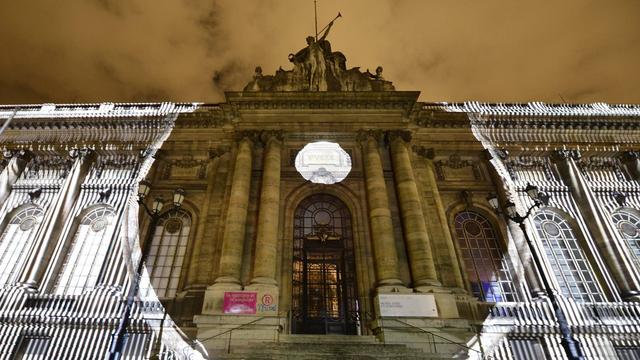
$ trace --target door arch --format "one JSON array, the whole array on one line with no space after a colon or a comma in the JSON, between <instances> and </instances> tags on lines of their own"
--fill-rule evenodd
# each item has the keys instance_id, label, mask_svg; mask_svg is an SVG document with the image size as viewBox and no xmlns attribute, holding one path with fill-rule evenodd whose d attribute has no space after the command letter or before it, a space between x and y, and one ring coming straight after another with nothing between
<instances>
[{"instance_id":1,"label":"door arch","mask_svg":"<svg viewBox=\"0 0 640 360\"><path fill-rule=\"evenodd\" d=\"M356 286L352 220L350 211L342 201L332 195L324 194L315 194L305 199L299 204L294 213L293 232L293 250L292 333L307 334L356 334L358 323L358 307L356 293Z\"/></svg>"}]
</instances>

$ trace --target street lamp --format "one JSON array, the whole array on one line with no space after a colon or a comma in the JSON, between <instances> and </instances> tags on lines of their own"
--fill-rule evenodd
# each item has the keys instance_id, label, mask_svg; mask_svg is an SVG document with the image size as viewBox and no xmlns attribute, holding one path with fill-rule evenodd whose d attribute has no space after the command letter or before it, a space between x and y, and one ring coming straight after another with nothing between
<instances>
[{"instance_id":1,"label":"street lamp","mask_svg":"<svg viewBox=\"0 0 640 360\"><path fill-rule=\"evenodd\" d=\"M546 294L552 305L560 330L562 339L561 344L570 360L580 360L584 359L579 342L574 339L565 315L546 276L540 259L526 230L525 221L535 208L548 204L550 196L543 192L539 191L537 187L528 183L525 189L526 193L534 203L529 208L523 217L518 212L516 206L513 202L509 201L505 204L506 216L512 221L518 224L528 245L530 251L537 271L540 275ZM500 213L498 200L495 194L489 194L487 200L497 213Z\"/></svg>"},{"instance_id":2,"label":"street lamp","mask_svg":"<svg viewBox=\"0 0 640 360\"><path fill-rule=\"evenodd\" d=\"M117 360L123 357L126 330L129 325L135 297L138 293L143 270L150 251L155 229L161 217L160 214L164 205L164 200L158 197L153 200L151 208L147 206L144 200L149 195L151 188L151 183L145 179L139 182L138 195L138 203L145 211L150 218L150 222L146 237L142 247L142 253L128 293L123 314L115 334L110 349L109 356L109 360ZM181 207L186 192L182 189L176 189L173 196L173 207Z\"/></svg>"}]
</instances>

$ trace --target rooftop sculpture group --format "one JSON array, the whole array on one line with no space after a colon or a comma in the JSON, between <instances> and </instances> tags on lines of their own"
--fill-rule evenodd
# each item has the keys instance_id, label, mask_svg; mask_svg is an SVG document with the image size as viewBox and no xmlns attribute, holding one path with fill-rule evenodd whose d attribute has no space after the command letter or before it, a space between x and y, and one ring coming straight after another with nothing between
<instances>
[{"instance_id":1,"label":"rooftop sculpture group","mask_svg":"<svg viewBox=\"0 0 640 360\"><path fill-rule=\"evenodd\" d=\"M256 67L253 79L244 89L245 92L267 91L391 91L396 90L390 81L385 81L382 76L383 68L378 66L374 75L368 71L362 73L358 67L347 69L345 55L340 51L333 52L330 43L326 38L336 19L342 15L339 15L325 27L324 31L320 37L309 36L306 38L307 46L294 54L289 54L288 59L293 65L293 70L285 70L280 67L274 75L263 75L261 66Z\"/></svg>"}]
</instances>

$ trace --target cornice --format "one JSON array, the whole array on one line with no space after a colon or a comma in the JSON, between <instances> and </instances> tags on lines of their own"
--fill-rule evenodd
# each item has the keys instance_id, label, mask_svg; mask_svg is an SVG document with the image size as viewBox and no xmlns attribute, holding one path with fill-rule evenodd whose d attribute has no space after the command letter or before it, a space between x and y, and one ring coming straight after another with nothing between
<instances>
[{"instance_id":1,"label":"cornice","mask_svg":"<svg viewBox=\"0 0 640 360\"><path fill-rule=\"evenodd\" d=\"M271 111L294 110L298 111L311 110L315 111L320 110L390 110L394 111L401 110L408 116L419 96L419 92L394 91L392 92L229 92L225 93L228 103L240 112L247 111Z\"/></svg>"}]
</instances>

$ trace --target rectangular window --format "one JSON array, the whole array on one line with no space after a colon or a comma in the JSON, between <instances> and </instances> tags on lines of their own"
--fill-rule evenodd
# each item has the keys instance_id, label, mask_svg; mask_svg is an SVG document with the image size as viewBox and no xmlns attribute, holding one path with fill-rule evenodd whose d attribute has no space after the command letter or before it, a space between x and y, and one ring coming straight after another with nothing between
<instances>
[{"instance_id":1,"label":"rectangular window","mask_svg":"<svg viewBox=\"0 0 640 360\"><path fill-rule=\"evenodd\" d=\"M510 347L512 354L515 359L528 359L543 360L551 358L545 353L544 348L539 339L530 339L514 338L510 338L509 341Z\"/></svg>"},{"instance_id":2,"label":"rectangular window","mask_svg":"<svg viewBox=\"0 0 640 360\"><path fill-rule=\"evenodd\" d=\"M617 355L620 360L640 360L640 347L628 346L614 346Z\"/></svg>"},{"instance_id":3,"label":"rectangular window","mask_svg":"<svg viewBox=\"0 0 640 360\"><path fill-rule=\"evenodd\" d=\"M32 360L46 360L46 352L48 348L50 341L50 337L40 336L24 336L19 342L17 349L12 359L17 360L27 359Z\"/></svg>"}]
</instances>

